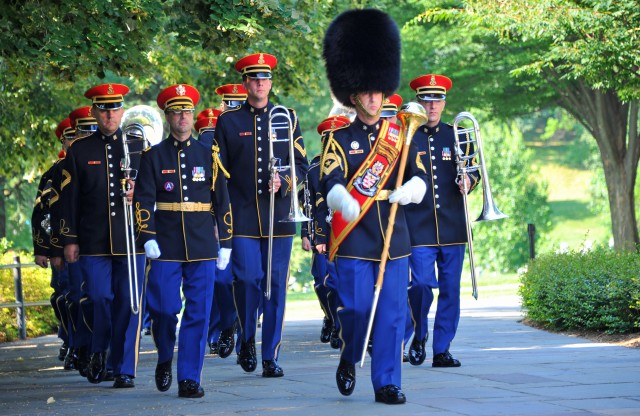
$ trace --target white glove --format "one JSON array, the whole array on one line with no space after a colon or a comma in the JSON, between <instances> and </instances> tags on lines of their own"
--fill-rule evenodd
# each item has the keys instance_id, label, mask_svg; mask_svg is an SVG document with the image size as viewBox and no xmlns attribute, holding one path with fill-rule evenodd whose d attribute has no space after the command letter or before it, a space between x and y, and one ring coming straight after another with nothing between
<instances>
[{"instance_id":1,"label":"white glove","mask_svg":"<svg viewBox=\"0 0 640 416\"><path fill-rule=\"evenodd\" d=\"M425 182L420 178L415 176L389 195L389 203L397 203L401 205L406 205L410 203L420 203L425 195L427 188Z\"/></svg>"},{"instance_id":2,"label":"white glove","mask_svg":"<svg viewBox=\"0 0 640 416\"><path fill-rule=\"evenodd\" d=\"M152 259L156 259L160 257L161 253L160 249L155 239L154 239L147 241L144 245L145 253L147 258Z\"/></svg>"},{"instance_id":3,"label":"white glove","mask_svg":"<svg viewBox=\"0 0 640 416\"><path fill-rule=\"evenodd\" d=\"M229 263L232 249L228 248L221 248L219 249L218 258L216 264L217 269L222 270L226 269Z\"/></svg>"},{"instance_id":4,"label":"white glove","mask_svg":"<svg viewBox=\"0 0 640 416\"><path fill-rule=\"evenodd\" d=\"M360 212L360 206L357 200L349 194L349 193L343 185L334 185L327 195L327 206L335 211L340 211L345 221L350 222L356 220Z\"/></svg>"}]
</instances>

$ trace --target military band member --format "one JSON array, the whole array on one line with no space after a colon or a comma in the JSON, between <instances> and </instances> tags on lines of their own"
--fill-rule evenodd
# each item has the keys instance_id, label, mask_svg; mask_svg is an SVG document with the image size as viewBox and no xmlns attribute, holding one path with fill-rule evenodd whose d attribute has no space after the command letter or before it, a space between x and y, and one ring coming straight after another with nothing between
<instances>
[{"instance_id":1,"label":"military band member","mask_svg":"<svg viewBox=\"0 0 640 416\"><path fill-rule=\"evenodd\" d=\"M63 150L58 154L58 159L41 177L39 183L31 219L32 231L32 238L34 250L35 262L40 267L45 268L49 267L49 260L52 256L51 236L52 232L52 220L50 206L50 201L52 194L52 181L56 168L64 157L65 142L70 142L74 135L74 131L69 118L65 118L56 128L55 134L63 146ZM52 272L50 284L53 290L50 299L55 315L58 320L58 336L63 342L58 355L58 359L64 362L65 369L73 369L73 364L70 353L72 342L69 332L69 321L65 306L65 296L68 291L68 273L64 270L59 270L55 268L52 261Z\"/></svg>"},{"instance_id":2,"label":"military band member","mask_svg":"<svg viewBox=\"0 0 640 416\"><path fill-rule=\"evenodd\" d=\"M91 383L99 383L105 379L107 372L107 355L109 351L115 377L114 388L134 387L139 333L138 316L132 312L129 273L134 271L128 269L125 210L124 200L132 197L134 183L122 169L126 157L122 140L122 132L119 127L124 112L123 101L130 88L121 84L102 84L88 90L84 96L92 100L91 114L95 117L99 128L92 134L82 139L77 139L69 149L65 162L61 186L60 227L60 237L66 261L70 263L79 262L88 298L92 305L93 314L90 363L87 378ZM143 276L144 255L131 252L138 276ZM132 157L130 168L136 172L139 162ZM143 279L138 279L138 293L142 293L141 286Z\"/></svg>"},{"instance_id":3,"label":"military band member","mask_svg":"<svg viewBox=\"0 0 640 416\"><path fill-rule=\"evenodd\" d=\"M398 94L394 94L384 100L380 116L392 123L397 123L396 115L403 102L402 97ZM406 347L408 346L414 331L411 310L407 303L407 314L405 324L405 330L403 350L403 362L408 362L409 360L408 352L405 351Z\"/></svg>"},{"instance_id":4,"label":"military band member","mask_svg":"<svg viewBox=\"0 0 640 416\"><path fill-rule=\"evenodd\" d=\"M199 93L193 86L178 83L163 90L157 97L157 105L163 110L170 129L169 137L143 153L134 201L137 213L138 243L144 247L147 258L151 259L147 280L147 304L152 322L151 328L158 353L158 362L155 374L156 387L161 391L168 391L172 382L172 362L176 340L176 328L182 307L181 288L185 298L185 306L179 331L177 373L179 397L194 398L205 396L200 379L207 343L208 323L214 290L216 267L223 270L229 262L231 251L232 219L225 177L226 173L219 160L217 147L209 148L192 138L191 132L194 121L194 109L199 100ZM218 228L218 240L214 228L216 223Z\"/></svg>"},{"instance_id":5,"label":"military band member","mask_svg":"<svg viewBox=\"0 0 640 416\"><path fill-rule=\"evenodd\" d=\"M220 110L225 111L232 109L237 109L246 102L248 95L246 90L242 84L228 84L217 87L215 91L221 98Z\"/></svg>"},{"instance_id":6,"label":"military band member","mask_svg":"<svg viewBox=\"0 0 640 416\"><path fill-rule=\"evenodd\" d=\"M420 201L425 193L427 177L423 167L419 164L413 146L408 156L404 184L394 191L403 144L399 126L380 119L384 97L392 94L398 87L400 75L400 38L398 28L389 16L375 9L345 11L331 23L324 37L324 56L329 83L335 96L343 105L355 108L357 117L348 127L338 128L330 134L323 153L321 184L329 208L334 210L329 248L330 259L335 261L337 284L341 307L338 312L341 328L342 349L336 376L338 389L342 395L352 395L356 380L355 363L359 361L363 351L376 280L384 247L384 237L390 219L391 205L399 202L387 262L372 330L371 376L376 402L398 404L406 402L401 383L402 349L407 300L408 261L410 241L403 205Z\"/></svg>"},{"instance_id":7,"label":"military band member","mask_svg":"<svg viewBox=\"0 0 640 416\"><path fill-rule=\"evenodd\" d=\"M326 199L320 189L320 167L321 153L311 160L305 183L307 187L304 191L307 195L303 195L298 199L309 205L311 221L302 224L301 230L302 246L303 250L312 252L312 261L311 272L314 279L314 288L324 315L320 338L321 343L327 343L331 341L332 333L336 333L339 328L339 321L335 319L338 301L330 301L332 295L336 300L335 290L330 294L335 277L330 277L329 273L335 269L329 266L327 259L327 240L330 224L329 211L326 205ZM344 116L331 116L322 121L317 127L317 131L320 136L323 145L329 132L350 123L350 119Z\"/></svg>"},{"instance_id":8,"label":"military band member","mask_svg":"<svg viewBox=\"0 0 640 416\"><path fill-rule=\"evenodd\" d=\"M213 139L218 116L222 113L219 109L207 108L198 114L194 127L198 134L197 140L203 143L209 149L213 144Z\"/></svg>"},{"instance_id":9,"label":"military band member","mask_svg":"<svg viewBox=\"0 0 640 416\"><path fill-rule=\"evenodd\" d=\"M428 338L428 314L434 297L433 288L439 288L439 292L433 332L433 367L458 367L461 363L449 353L450 345L455 336L460 316L460 283L467 239L463 195L464 183L458 180L453 126L440 121L445 105L446 95L453 83L445 75L427 74L413 79L409 85L416 93L417 98L428 114L428 122L416 131L413 142L418 147L420 158L430 173L432 182L429 193L421 203L407 208L407 217L411 232L412 253L410 259L412 278L409 300L415 325L415 335L409 351L409 359L412 365L422 365L426 356L425 345ZM474 190L480 178L479 173L473 172L465 178L468 190ZM462 150L466 155L474 152L470 143Z\"/></svg>"},{"instance_id":10,"label":"military band member","mask_svg":"<svg viewBox=\"0 0 640 416\"><path fill-rule=\"evenodd\" d=\"M62 172L64 168L64 159L60 159L60 163L55 165L52 179L50 206L52 231L51 236L51 263L56 269L67 273L69 282L68 291L65 297L65 310L69 317L70 350L65 361L65 369L77 369L83 377L87 376L89 360L89 354L91 338L91 329L87 325L88 319L84 315L80 307L83 294L83 277L78 263L65 263L64 258L64 249L60 241L60 189L62 182ZM91 114L91 106L85 106L74 110L69 115L71 125L75 132L73 136L65 137L62 154L66 154L69 147L75 140L92 134L97 128L97 122Z\"/></svg>"},{"instance_id":11,"label":"military band member","mask_svg":"<svg viewBox=\"0 0 640 416\"><path fill-rule=\"evenodd\" d=\"M233 275L230 264L225 270L221 270L216 279L214 295L214 304L212 310L212 318L210 324L210 331L209 338L211 349L215 351L221 358L225 358L230 355L235 347L240 347L235 344L235 339L236 333L240 331L237 325L237 313L235 307L233 295ZM215 92L221 97L220 110L225 111L238 108L246 102L247 96L247 92L241 84L227 84L217 87Z\"/></svg>"},{"instance_id":12,"label":"military band member","mask_svg":"<svg viewBox=\"0 0 640 416\"><path fill-rule=\"evenodd\" d=\"M236 70L242 74L242 84L248 93L247 102L238 108L225 111L219 116L214 140L220 147L222 163L229 171L228 187L234 214L234 226L232 269L234 276L234 299L241 327L241 343L238 360L244 371L253 372L258 364L255 348L258 307L263 301L262 348L263 377L282 377L284 373L277 360L281 339L292 243L295 232L295 223L279 222L289 214L292 188L290 170L285 170L270 177L270 150L269 113L274 106L269 100L272 83L272 71L278 61L274 56L264 53L257 53L240 59L235 65ZM296 113L289 109L294 147L294 160L290 160L288 141L273 143L273 156L284 170L286 166L295 166L297 178L303 178L308 168L304 146ZM270 210L270 192L274 192L271 294L270 299L265 296L268 259ZM288 136L282 128L274 132L280 140Z\"/></svg>"}]
</instances>

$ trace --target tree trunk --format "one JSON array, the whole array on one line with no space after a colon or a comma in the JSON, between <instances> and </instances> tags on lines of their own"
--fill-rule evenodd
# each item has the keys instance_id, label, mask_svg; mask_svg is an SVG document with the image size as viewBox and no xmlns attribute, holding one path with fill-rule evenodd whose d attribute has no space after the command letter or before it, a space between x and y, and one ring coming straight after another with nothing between
<instances>
[{"instance_id":1,"label":"tree trunk","mask_svg":"<svg viewBox=\"0 0 640 416\"><path fill-rule=\"evenodd\" d=\"M598 145L603 165L608 194L614 243L615 249L637 249L640 240L635 212L635 195L634 191L640 153L640 146L638 134L638 101L624 103L620 101L615 91L604 91L592 89L580 82L574 82L571 87L561 91L561 106L571 113L594 137Z\"/></svg>"}]
</instances>

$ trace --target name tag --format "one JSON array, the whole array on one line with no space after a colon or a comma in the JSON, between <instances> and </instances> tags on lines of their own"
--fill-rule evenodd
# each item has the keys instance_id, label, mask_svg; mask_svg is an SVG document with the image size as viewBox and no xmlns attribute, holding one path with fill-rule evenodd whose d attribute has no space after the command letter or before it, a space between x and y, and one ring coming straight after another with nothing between
<instances>
[{"instance_id":1,"label":"name tag","mask_svg":"<svg viewBox=\"0 0 640 416\"><path fill-rule=\"evenodd\" d=\"M364 152L364 149L359 149L355 150L350 150L349 152L350 156L352 154L360 154Z\"/></svg>"},{"instance_id":2,"label":"name tag","mask_svg":"<svg viewBox=\"0 0 640 416\"><path fill-rule=\"evenodd\" d=\"M97 165L101 164L101 161L88 161L88 164L91 165Z\"/></svg>"},{"instance_id":3,"label":"name tag","mask_svg":"<svg viewBox=\"0 0 640 416\"><path fill-rule=\"evenodd\" d=\"M425 155L426 153L426 151L420 151L419 150L418 155L422 156L420 155Z\"/></svg>"},{"instance_id":4,"label":"name tag","mask_svg":"<svg viewBox=\"0 0 640 416\"><path fill-rule=\"evenodd\" d=\"M175 170L173 169L169 169L165 170L162 170L161 173L164 174L168 174L175 173Z\"/></svg>"},{"instance_id":5,"label":"name tag","mask_svg":"<svg viewBox=\"0 0 640 416\"><path fill-rule=\"evenodd\" d=\"M243 137L241 136L252 136L252 132L241 132L240 131L239 136Z\"/></svg>"}]
</instances>

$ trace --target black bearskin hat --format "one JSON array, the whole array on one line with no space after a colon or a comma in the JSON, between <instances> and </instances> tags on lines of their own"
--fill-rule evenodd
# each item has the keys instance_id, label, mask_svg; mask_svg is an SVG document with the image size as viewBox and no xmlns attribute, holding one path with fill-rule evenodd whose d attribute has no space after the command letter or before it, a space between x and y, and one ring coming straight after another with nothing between
<instances>
[{"instance_id":1,"label":"black bearskin hat","mask_svg":"<svg viewBox=\"0 0 640 416\"><path fill-rule=\"evenodd\" d=\"M382 91L386 96L392 95L399 86L400 78L400 50L401 46L399 30L396 24L388 14L376 9L357 9L344 12L335 18L325 33L323 54L327 75L332 92L338 101L348 107L354 107L350 100L350 95L364 92Z\"/></svg>"}]
</instances>

